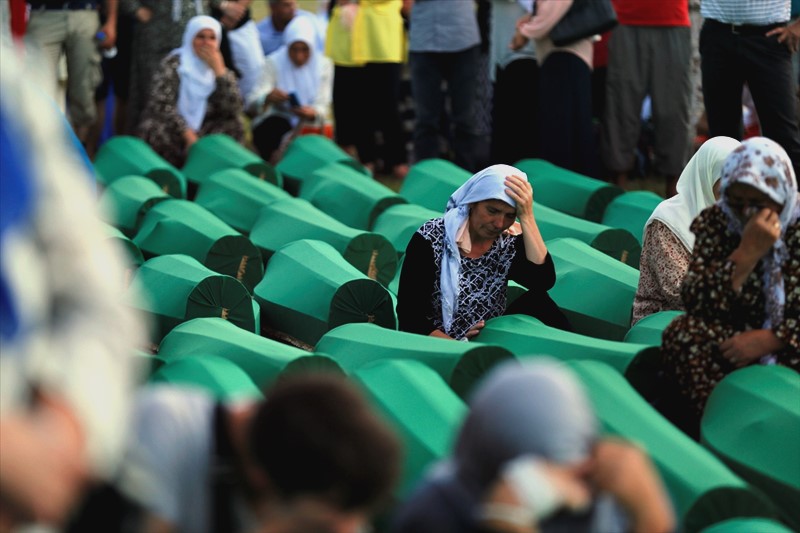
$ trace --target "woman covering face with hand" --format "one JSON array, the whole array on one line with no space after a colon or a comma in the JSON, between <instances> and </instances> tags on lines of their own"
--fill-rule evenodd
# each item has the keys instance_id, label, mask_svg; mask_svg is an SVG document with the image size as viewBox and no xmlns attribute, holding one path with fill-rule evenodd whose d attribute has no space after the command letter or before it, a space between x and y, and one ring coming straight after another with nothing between
<instances>
[{"instance_id":1,"label":"woman covering face with hand","mask_svg":"<svg viewBox=\"0 0 800 533\"><path fill-rule=\"evenodd\" d=\"M243 127L241 122L242 104L235 76L225 66L223 58L219 50L221 31L219 22L208 16L197 16L190 20L183 35L182 46L174 51L164 59L153 80L151 94L144 111L138 134L160 155L177 167L183 166L189 149L199 137L213 133L226 134L241 142L243 138Z\"/></svg>"},{"instance_id":2,"label":"woman covering face with hand","mask_svg":"<svg viewBox=\"0 0 800 533\"><path fill-rule=\"evenodd\" d=\"M513 303L507 312L529 314L552 326L569 329L569 322L546 293L555 284L555 269L534 218L532 188L525 173L509 165L493 165L474 175L450 196L444 216L428 221L414 234L407 248L400 280L397 306L400 330L459 340L468 340L478 335L486 320L506 313L506 289L508 280L512 279L530 290Z\"/></svg>"},{"instance_id":3,"label":"woman covering face with hand","mask_svg":"<svg viewBox=\"0 0 800 533\"><path fill-rule=\"evenodd\" d=\"M703 211L691 225L696 238L692 260L681 292L688 313L676 319L664 332L662 352L667 372L675 377L680 394L689 401L695 417L700 416L711 391L724 376L736 369L751 364L782 364L800 370L800 208L795 175L787 153L776 143L760 136L746 140L728 156L723 167L721 197L717 204Z\"/></svg>"}]
</instances>

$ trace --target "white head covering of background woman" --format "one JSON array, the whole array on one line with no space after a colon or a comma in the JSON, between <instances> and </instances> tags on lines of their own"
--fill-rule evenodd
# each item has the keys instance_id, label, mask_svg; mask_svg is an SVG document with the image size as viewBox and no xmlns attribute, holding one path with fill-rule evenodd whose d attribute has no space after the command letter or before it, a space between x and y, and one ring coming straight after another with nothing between
<instances>
[{"instance_id":1,"label":"white head covering of background woman","mask_svg":"<svg viewBox=\"0 0 800 533\"><path fill-rule=\"evenodd\" d=\"M276 64L277 72L277 87L287 93L295 92L301 105L313 105L320 85L321 65L315 45L318 32L309 16L295 16L286 27L283 38L285 44L270 55ZM308 60L303 66L296 66L289 57L289 47L296 42L302 42L308 45L310 54Z\"/></svg>"},{"instance_id":2,"label":"white head covering of background woman","mask_svg":"<svg viewBox=\"0 0 800 533\"><path fill-rule=\"evenodd\" d=\"M178 111L187 123L189 127L196 131L201 127L206 113L208 97L212 94L216 87L216 76L212 68L195 53L193 45L193 40L200 31L207 29L214 31L218 49L221 41L221 26L217 20L208 16L196 16L189 20L184 33L181 47L172 52L180 56L180 62L178 72L180 79L178 102Z\"/></svg>"},{"instance_id":3,"label":"white head covering of background woman","mask_svg":"<svg viewBox=\"0 0 800 533\"><path fill-rule=\"evenodd\" d=\"M452 318L456 312L459 289L459 274L461 258L456 239L462 226L468 222L471 204L487 200L500 200L515 208L517 204L506 192L505 178L511 174L519 176L527 181L527 175L519 169L508 165L498 164L489 167L475 174L450 196L446 208L444 218L445 234L443 256L441 266L440 287L441 291L443 323L446 332L452 323Z\"/></svg>"}]
</instances>

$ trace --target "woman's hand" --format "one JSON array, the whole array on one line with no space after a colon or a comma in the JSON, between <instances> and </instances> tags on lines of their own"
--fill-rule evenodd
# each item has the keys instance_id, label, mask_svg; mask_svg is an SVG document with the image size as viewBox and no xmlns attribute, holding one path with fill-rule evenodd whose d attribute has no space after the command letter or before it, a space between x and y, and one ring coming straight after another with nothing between
<instances>
[{"instance_id":1,"label":"woman's hand","mask_svg":"<svg viewBox=\"0 0 800 533\"><path fill-rule=\"evenodd\" d=\"M300 106L292 109L292 111L295 115L304 120L311 121L315 119L316 113L313 107L309 106Z\"/></svg>"},{"instance_id":2,"label":"woman's hand","mask_svg":"<svg viewBox=\"0 0 800 533\"><path fill-rule=\"evenodd\" d=\"M510 175L505 178L506 192L516 203L516 213L521 223L526 218L533 218L533 194L532 187L528 181L519 176L514 175Z\"/></svg>"},{"instance_id":3,"label":"woman's hand","mask_svg":"<svg viewBox=\"0 0 800 533\"><path fill-rule=\"evenodd\" d=\"M772 210L764 208L750 218L743 228L741 240L738 246L728 258L736 264L732 276L732 287L734 291L739 291L747 278L760 260L769 251L780 236L781 228L779 216Z\"/></svg>"},{"instance_id":4,"label":"woman's hand","mask_svg":"<svg viewBox=\"0 0 800 533\"><path fill-rule=\"evenodd\" d=\"M481 320L470 328L468 332L464 336L469 340L477 336L485 326L485 321Z\"/></svg>"},{"instance_id":5,"label":"woman's hand","mask_svg":"<svg viewBox=\"0 0 800 533\"><path fill-rule=\"evenodd\" d=\"M739 368L746 366L763 356L781 349L784 345L782 341L776 337L772 331L767 329L760 329L747 331L736 334L722 342L720 345L720 352L723 357Z\"/></svg>"},{"instance_id":6,"label":"woman's hand","mask_svg":"<svg viewBox=\"0 0 800 533\"><path fill-rule=\"evenodd\" d=\"M219 77L225 74L226 69L222 55L220 51L216 46L209 44L205 44L197 49L197 56L203 61L213 70L216 77Z\"/></svg>"},{"instance_id":7,"label":"woman's hand","mask_svg":"<svg viewBox=\"0 0 800 533\"><path fill-rule=\"evenodd\" d=\"M278 104L288 101L289 97L286 92L276 88L271 91L266 97L266 102Z\"/></svg>"},{"instance_id":8,"label":"woman's hand","mask_svg":"<svg viewBox=\"0 0 800 533\"><path fill-rule=\"evenodd\" d=\"M183 134L185 145L187 151L193 144L197 142L198 136L196 132L192 128L187 128Z\"/></svg>"}]
</instances>

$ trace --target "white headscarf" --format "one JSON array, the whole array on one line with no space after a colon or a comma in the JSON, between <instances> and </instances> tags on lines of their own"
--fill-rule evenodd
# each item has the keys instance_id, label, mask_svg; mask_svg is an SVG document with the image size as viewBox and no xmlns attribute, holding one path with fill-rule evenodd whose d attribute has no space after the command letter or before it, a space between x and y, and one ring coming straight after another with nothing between
<instances>
[{"instance_id":1,"label":"white headscarf","mask_svg":"<svg viewBox=\"0 0 800 533\"><path fill-rule=\"evenodd\" d=\"M527 180L527 175L519 169L508 165L498 164L489 167L475 174L450 196L446 208L444 218L445 234L443 255L441 265L440 285L442 301L442 316L445 331L449 330L453 317L456 312L459 290L459 276L461 257L456 240L459 231L469 218L470 204L486 200L500 200L515 208L517 203L506 193L505 178L513 174Z\"/></svg>"},{"instance_id":2,"label":"white headscarf","mask_svg":"<svg viewBox=\"0 0 800 533\"><path fill-rule=\"evenodd\" d=\"M196 131L201 127L206 111L208 98L216 88L216 77L212 68L195 53L193 46L193 40L200 31L207 29L213 30L217 38L217 47L219 48L221 37L221 26L217 20L209 16L196 16L189 20L184 33L181 47L172 52L180 57L178 71L180 82L178 101L178 112L186 121L189 127Z\"/></svg>"},{"instance_id":3,"label":"white headscarf","mask_svg":"<svg viewBox=\"0 0 800 533\"><path fill-rule=\"evenodd\" d=\"M780 214L781 233L771 250L764 258L764 289L766 300L766 318L762 328L769 329L782 321L785 301L785 294L781 267L789 257L784 241L787 227L795 223L800 215L800 203L796 178L791 161L783 148L775 142L765 137L753 137L746 140L727 157L723 167L721 196L718 204L728 218L729 230L741 236L744 226L727 204L726 191L733 184L738 183L750 186L765 194L775 202L784 205ZM765 356L761 362L766 363L774 362L774 356Z\"/></svg>"},{"instance_id":4,"label":"white headscarf","mask_svg":"<svg viewBox=\"0 0 800 533\"><path fill-rule=\"evenodd\" d=\"M321 72L321 65L315 45L317 37L317 31L310 17L302 16L294 16L286 27L283 35L284 45L270 55L277 67L277 78L276 87L288 93L295 92L301 105L314 105L320 84ZM310 53L308 61L303 65L298 67L291 60L289 56L289 47L296 42L302 42L308 45Z\"/></svg>"},{"instance_id":5,"label":"white headscarf","mask_svg":"<svg viewBox=\"0 0 800 533\"><path fill-rule=\"evenodd\" d=\"M693 250L695 237L690 228L692 222L702 210L714 204L716 200L713 193L713 186L721 177L722 167L726 157L742 143L730 137L719 136L707 140L697 151L687 164L680 176L676 186L677 194L659 204L648 219L645 228L655 220L659 220L671 230L689 252Z\"/></svg>"}]
</instances>

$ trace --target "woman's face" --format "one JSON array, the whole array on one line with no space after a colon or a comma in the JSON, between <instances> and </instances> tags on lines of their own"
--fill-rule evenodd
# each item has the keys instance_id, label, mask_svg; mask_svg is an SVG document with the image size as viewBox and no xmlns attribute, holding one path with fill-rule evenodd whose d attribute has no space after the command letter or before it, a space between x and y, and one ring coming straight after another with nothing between
<instances>
[{"instance_id":1,"label":"woman's face","mask_svg":"<svg viewBox=\"0 0 800 533\"><path fill-rule=\"evenodd\" d=\"M741 183L734 183L729 186L725 193L727 204L743 224L763 209L769 209L777 214L781 213L783 206L774 201L766 194L752 186Z\"/></svg>"},{"instance_id":2,"label":"woman's face","mask_svg":"<svg viewBox=\"0 0 800 533\"><path fill-rule=\"evenodd\" d=\"M478 240L494 240L512 225L516 218L516 209L501 200L484 200L471 205L469 219L469 229L471 238Z\"/></svg>"},{"instance_id":3,"label":"woman's face","mask_svg":"<svg viewBox=\"0 0 800 533\"><path fill-rule=\"evenodd\" d=\"M199 53L200 49L207 46L217 47L217 41L215 32L211 29L203 29L196 34L192 42L193 48L195 53Z\"/></svg>"},{"instance_id":4,"label":"woman's face","mask_svg":"<svg viewBox=\"0 0 800 533\"><path fill-rule=\"evenodd\" d=\"M310 49L307 43L300 41L295 41L289 46L288 51L289 58L296 67L301 67L307 63L310 57Z\"/></svg>"}]
</instances>

